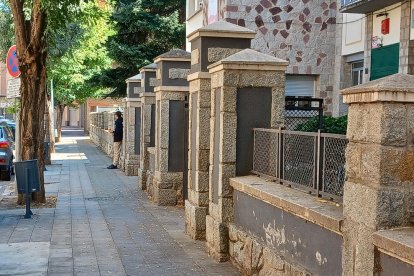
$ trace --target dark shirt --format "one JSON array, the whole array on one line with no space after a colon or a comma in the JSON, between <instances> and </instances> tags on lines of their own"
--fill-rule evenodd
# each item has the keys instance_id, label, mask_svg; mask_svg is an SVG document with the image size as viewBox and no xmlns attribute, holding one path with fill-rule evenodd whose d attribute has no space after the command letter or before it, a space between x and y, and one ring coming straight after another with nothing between
<instances>
[{"instance_id":1,"label":"dark shirt","mask_svg":"<svg viewBox=\"0 0 414 276\"><path fill-rule=\"evenodd\" d=\"M114 133L114 142L121 142L123 138L123 118L118 118L115 122L115 129L113 135Z\"/></svg>"}]
</instances>

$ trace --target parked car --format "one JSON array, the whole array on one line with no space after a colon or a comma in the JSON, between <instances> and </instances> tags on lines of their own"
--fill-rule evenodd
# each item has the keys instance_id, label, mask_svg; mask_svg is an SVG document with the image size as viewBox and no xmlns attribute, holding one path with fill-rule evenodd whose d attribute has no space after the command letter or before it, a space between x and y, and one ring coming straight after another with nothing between
<instances>
[{"instance_id":1,"label":"parked car","mask_svg":"<svg viewBox=\"0 0 414 276\"><path fill-rule=\"evenodd\" d=\"M13 133L11 129L6 122L1 122L0 125L0 180L10 181L13 173L14 175L13 159L14 137Z\"/></svg>"}]
</instances>

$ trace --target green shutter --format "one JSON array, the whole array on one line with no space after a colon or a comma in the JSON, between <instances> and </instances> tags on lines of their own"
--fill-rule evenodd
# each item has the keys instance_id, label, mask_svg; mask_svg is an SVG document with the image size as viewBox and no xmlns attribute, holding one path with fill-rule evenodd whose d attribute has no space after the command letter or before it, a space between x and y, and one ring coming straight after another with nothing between
<instances>
[{"instance_id":1,"label":"green shutter","mask_svg":"<svg viewBox=\"0 0 414 276\"><path fill-rule=\"evenodd\" d=\"M379 79L380 78L397 73L399 69L399 43L381 47L380 48L372 49L371 56L371 80Z\"/></svg>"}]
</instances>

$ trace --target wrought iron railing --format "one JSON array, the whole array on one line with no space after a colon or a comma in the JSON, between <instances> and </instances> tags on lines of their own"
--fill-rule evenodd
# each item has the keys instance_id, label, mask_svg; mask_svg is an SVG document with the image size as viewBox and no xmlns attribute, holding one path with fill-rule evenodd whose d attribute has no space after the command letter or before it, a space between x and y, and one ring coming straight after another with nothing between
<instances>
[{"instance_id":1,"label":"wrought iron railing","mask_svg":"<svg viewBox=\"0 0 414 276\"><path fill-rule=\"evenodd\" d=\"M290 130L295 130L302 125L306 124L311 120L315 120L318 129L323 129L323 99L318 98L306 97L299 97L285 96L285 129Z\"/></svg>"},{"instance_id":2,"label":"wrought iron railing","mask_svg":"<svg viewBox=\"0 0 414 276\"><path fill-rule=\"evenodd\" d=\"M291 131L279 129L254 129L253 173L279 182L286 185L295 187L313 194L331 199L341 200L343 193L343 188L345 180L345 152L347 140L345 135L330 134L318 132L316 133Z\"/></svg>"},{"instance_id":3,"label":"wrought iron railing","mask_svg":"<svg viewBox=\"0 0 414 276\"><path fill-rule=\"evenodd\" d=\"M341 7L343 7L353 4L357 2L359 2L362 0L341 0Z\"/></svg>"}]
</instances>

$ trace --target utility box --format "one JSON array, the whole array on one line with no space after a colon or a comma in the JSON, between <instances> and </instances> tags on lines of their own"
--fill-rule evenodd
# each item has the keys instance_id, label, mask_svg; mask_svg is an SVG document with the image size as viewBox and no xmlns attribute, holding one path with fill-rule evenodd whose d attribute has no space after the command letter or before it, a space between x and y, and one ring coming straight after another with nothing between
<instances>
[{"instance_id":1,"label":"utility box","mask_svg":"<svg viewBox=\"0 0 414 276\"><path fill-rule=\"evenodd\" d=\"M17 188L19 193L26 193L26 187L28 187L28 193L40 191L40 185L38 167L38 160L38 159L18 162L14 162L16 176Z\"/></svg>"}]
</instances>

